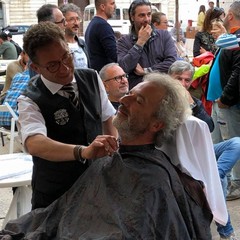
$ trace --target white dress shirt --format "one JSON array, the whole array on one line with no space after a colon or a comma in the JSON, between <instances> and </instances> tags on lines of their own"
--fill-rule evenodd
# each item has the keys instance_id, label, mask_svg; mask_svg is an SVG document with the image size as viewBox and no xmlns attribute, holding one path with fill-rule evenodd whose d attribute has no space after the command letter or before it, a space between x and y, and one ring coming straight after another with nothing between
<instances>
[{"instance_id":1,"label":"white dress shirt","mask_svg":"<svg viewBox=\"0 0 240 240\"><path fill-rule=\"evenodd\" d=\"M21 95L18 99L18 111L20 112L19 119L19 130L21 137L23 145L24 147L25 140L29 137L37 134L41 134L47 137L47 131L44 118L43 117L37 104L35 103L29 98L25 96ZM103 83L98 74L97 73L98 78L98 82L100 93L102 112L102 123L108 119L115 114L116 111L108 99ZM40 76L45 86L50 90L52 94L56 94L62 87L63 85L51 82L42 76ZM78 94L75 77L72 82ZM64 90L58 93L64 97Z\"/></svg>"}]
</instances>

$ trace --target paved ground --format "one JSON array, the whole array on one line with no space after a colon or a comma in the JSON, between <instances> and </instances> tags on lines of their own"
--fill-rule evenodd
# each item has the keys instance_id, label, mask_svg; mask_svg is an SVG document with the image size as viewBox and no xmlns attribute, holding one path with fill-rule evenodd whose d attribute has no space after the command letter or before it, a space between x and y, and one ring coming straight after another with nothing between
<instances>
[{"instance_id":1,"label":"paved ground","mask_svg":"<svg viewBox=\"0 0 240 240\"><path fill-rule=\"evenodd\" d=\"M228 201L227 204L230 215L231 216L232 224L235 230L236 235L239 237L238 239L240 240L240 203L240 199L238 200L232 201ZM4 218L6 214L12 199L12 189L10 188L0 188L0 229L2 229L2 223ZM215 240L219 239L219 236L216 230L216 226L213 222L211 229L212 227L212 232L213 240ZM0 154L4 154L8 153L8 140L6 140L6 146L2 147L0 142ZM18 145L14 147L14 152L18 152L20 151L20 147Z\"/></svg>"}]
</instances>

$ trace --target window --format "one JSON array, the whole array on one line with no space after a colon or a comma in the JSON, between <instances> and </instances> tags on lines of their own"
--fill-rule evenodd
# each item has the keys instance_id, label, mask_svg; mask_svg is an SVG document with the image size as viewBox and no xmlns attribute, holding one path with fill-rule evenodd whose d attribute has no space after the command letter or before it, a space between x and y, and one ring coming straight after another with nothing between
<instances>
[{"instance_id":1,"label":"window","mask_svg":"<svg viewBox=\"0 0 240 240\"><path fill-rule=\"evenodd\" d=\"M110 20L120 20L120 9L116 9L116 10L113 16Z\"/></svg>"}]
</instances>

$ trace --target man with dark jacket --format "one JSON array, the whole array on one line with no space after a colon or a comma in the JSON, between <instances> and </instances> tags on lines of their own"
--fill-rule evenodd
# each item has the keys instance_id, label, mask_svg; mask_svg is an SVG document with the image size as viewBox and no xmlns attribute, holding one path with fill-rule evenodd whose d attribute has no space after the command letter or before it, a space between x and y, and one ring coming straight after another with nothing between
<instances>
[{"instance_id":1,"label":"man with dark jacket","mask_svg":"<svg viewBox=\"0 0 240 240\"><path fill-rule=\"evenodd\" d=\"M133 1L129 9L129 17L131 24L131 30L130 34L125 35L120 39L119 39L117 44L118 62L123 69L129 76L129 87L130 89L142 81L143 76L147 73L151 72L156 71L167 73L170 66L177 58L176 50L173 39L167 30L157 30L152 27L151 22L151 3L147 1L143 0L139 0L137 1Z\"/></svg>"},{"instance_id":2,"label":"man with dark jacket","mask_svg":"<svg viewBox=\"0 0 240 240\"><path fill-rule=\"evenodd\" d=\"M91 159L103 154L108 154L109 148L108 146L105 153L101 150L105 143L109 145L107 141L116 141L113 137L109 137L105 140L100 139L98 140L100 151L88 154L92 147L92 143L97 136L103 133L116 136L116 131L112 124L112 116L116 113L108 99L102 82L94 70L88 69L74 70L73 60L61 29L51 22L42 22L32 26L24 36L24 48L32 61L31 66L39 75L34 77L23 95L18 98L18 102L20 130L23 144L26 149L33 157L33 164L34 162L32 181L33 196L32 197L32 208L46 207L68 190L82 173L88 168L88 162L84 159Z\"/></svg>"},{"instance_id":3,"label":"man with dark jacket","mask_svg":"<svg viewBox=\"0 0 240 240\"><path fill-rule=\"evenodd\" d=\"M214 61L210 70L207 93L207 100L213 101L212 115L215 126L215 128L212 134L213 142L216 143L235 137L240 137L240 77L239 79L240 71L240 53L239 49L232 50L224 49L220 49L216 54ZM234 1L231 5L225 18L223 24L228 32L237 35L238 39L240 36L240 1ZM240 168L237 164L233 169L233 171L230 191L227 199L231 200L240 198Z\"/></svg>"},{"instance_id":4,"label":"man with dark jacket","mask_svg":"<svg viewBox=\"0 0 240 240\"><path fill-rule=\"evenodd\" d=\"M117 57L116 40L114 32L107 20L111 18L115 12L116 6L115 0L95 0L96 14L89 24L86 30L85 35L85 40L88 47L91 64L91 67L99 72L103 66L109 63L113 62L117 62Z\"/></svg>"},{"instance_id":5,"label":"man with dark jacket","mask_svg":"<svg viewBox=\"0 0 240 240\"><path fill-rule=\"evenodd\" d=\"M13 59L17 59L18 55L17 56L17 51L14 45L8 41L7 34L5 32L1 32L0 35L0 56L2 56L2 59L6 59L8 60Z\"/></svg>"},{"instance_id":6,"label":"man with dark jacket","mask_svg":"<svg viewBox=\"0 0 240 240\"><path fill-rule=\"evenodd\" d=\"M87 47L84 40L78 37L81 19L81 15L80 8L74 4L72 3L68 3L63 5L59 8L62 12L66 20L65 33L65 37L68 44L69 48L73 55L74 63L75 68L85 68L90 67L90 63L88 55Z\"/></svg>"},{"instance_id":7,"label":"man with dark jacket","mask_svg":"<svg viewBox=\"0 0 240 240\"><path fill-rule=\"evenodd\" d=\"M19 44L15 42L12 38L12 34L10 33L7 34L8 41L9 41L15 46L17 53L18 57L21 53L22 51L22 49L19 45Z\"/></svg>"}]
</instances>

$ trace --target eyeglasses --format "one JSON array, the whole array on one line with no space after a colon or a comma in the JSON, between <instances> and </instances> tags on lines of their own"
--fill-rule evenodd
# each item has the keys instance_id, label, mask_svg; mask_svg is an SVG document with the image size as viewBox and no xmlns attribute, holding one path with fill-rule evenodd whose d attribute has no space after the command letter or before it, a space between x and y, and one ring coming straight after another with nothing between
<instances>
[{"instance_id":1,"label":"eyeglasses","mask_svg":"<svg viewBox=\"0 0 240 240\"><path fill-rule=\"evenodd\" d=\"M70 18L65 21L72 23L75 22L82 22L82 19L78 17L70 17Z\"/></svg>"},{"instance_id":2,"label":"eyeglasses","mask_svg":"<svg viewBox=\"0 0 240 240\"><path fill-rule=\"evenodd\" d=\"M119 83L124 79L122 78L128 78L128 74L125 74L118 76L108 79L103 82L105 82L109 81L114 80Z\"/></svg>"},{"instance_id":3,"label":"eyeglasses","mask_svg":"<svg viewBox=\"0 0 240 240\"><path fill-rule=\"evenodd\" d=\"M65 25L66 21L66 19L64 17L61 21L55 22L53 23L57 24L61 24Z\"/></svg>"},{"instance_id":4,"label":"eyeglasses","mask_svg":"<svg viewBox=\"0 0 240 240\"><path fill-rule=\"evenodd\" d=\"M60 61L54 61L50 63L46 66L42 66L38 64L40 66L47 69L50 73L56 73L60 68L61 64L67 65L68 66L72 61L72 54L74 53L70 52L66 52Z\"/></svg>"}]
</instances>

